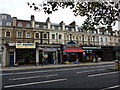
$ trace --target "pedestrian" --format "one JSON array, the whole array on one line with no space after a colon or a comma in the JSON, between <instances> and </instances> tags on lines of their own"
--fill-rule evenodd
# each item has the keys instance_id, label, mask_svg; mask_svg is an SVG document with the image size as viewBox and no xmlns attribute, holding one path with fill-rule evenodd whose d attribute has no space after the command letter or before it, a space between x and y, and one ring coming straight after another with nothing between
<instances>
[{"instance_id":1,"label":"pedestrian","mask_svg":"<svg viewBox=\"0 0 120 90\"><path fill-rule=\"evenodd\" d=\"M99 56L95 55L95 60L96 64L98 61L98 57Z\"/></svg>"},{"instance_id":2,"label":"pedestrian","mask_svg":"<svg viewBox=\"0 0 120 90\"><path fill-rule=\"evenodd\" d=\"M46 65L47 66L46 60L45 57L42 63L42 66Z\"/></svg>"}]
</instances>

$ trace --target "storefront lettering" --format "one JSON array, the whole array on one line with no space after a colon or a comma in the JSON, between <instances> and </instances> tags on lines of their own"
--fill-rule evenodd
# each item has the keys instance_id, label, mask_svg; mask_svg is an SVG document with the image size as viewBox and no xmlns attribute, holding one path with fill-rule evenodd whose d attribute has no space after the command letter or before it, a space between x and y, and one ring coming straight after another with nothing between
<instances>
[{"instance_id":1,"label":"storefront lettering","mask_svg":"<svg viewBox=\"0 0 120 90\"><path fill-rule=\"evenodd\" d=\"M35 44L33 43L16 43L16 48L35 48Z\"/></svg>"},{"instance_id":2,"label":"storefront lettering","mask_svg":"<svg viewBox=\"0 0 120 90\"><path fill-rule=\"evenodd\" d=\"M64 50L70 50L68 49L73 50L77 50L82 48L78 45L66 45L65 47L64 45Z\"/></svg>"}]
</instances>

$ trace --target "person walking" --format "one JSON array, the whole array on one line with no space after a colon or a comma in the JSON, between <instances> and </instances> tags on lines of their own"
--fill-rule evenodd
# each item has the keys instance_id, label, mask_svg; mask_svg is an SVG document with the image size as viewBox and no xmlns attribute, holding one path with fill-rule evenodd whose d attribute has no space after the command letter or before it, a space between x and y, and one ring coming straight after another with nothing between
<instances>
[{"instance_id":1,"label":"person walking","mask_svg":"<svg viewBox=\"0 0 120 90\"><path fill-rule=\"evenodd\" d=\"M46 65L47 66L46 60L45 57L42 63L42 66Z\"/></svg>"}]
</instances>

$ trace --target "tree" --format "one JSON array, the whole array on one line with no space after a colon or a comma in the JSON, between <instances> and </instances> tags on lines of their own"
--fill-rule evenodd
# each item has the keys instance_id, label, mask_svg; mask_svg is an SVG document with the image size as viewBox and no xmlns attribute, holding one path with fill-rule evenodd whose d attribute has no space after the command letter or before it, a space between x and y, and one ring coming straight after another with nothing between
<instances>
[{"instance_id":1,"label":"tree","mask_svg":"<svg viewBox=\"0 0 120 90\"><path fill-rule=\"evenodd\" d=\"M89 29L90 30L95 29L95 26L100 25L112 26L116 24L115 23L118 19L119 12L118 11L118 2L104 2L106 1L98 2L87 2L89 1L81 2L60 2L59 0L55 2L43 2L43 4L41 4L42 8L43 11L44 9L44 12L48 14L53 14L51 13L60 9L58 8L68 8L68 7L73 10L75 16L79 16L77 15L83 16L87 16L87 18L83 24L83 28L87 30ZM30 8L34 8L35 11L40 10L41 10L41 6L40 8L38 4L38 6L35 4L33 3L31 6L28 2L28 6L29 4Z\"/></svg>"}]
</instances>

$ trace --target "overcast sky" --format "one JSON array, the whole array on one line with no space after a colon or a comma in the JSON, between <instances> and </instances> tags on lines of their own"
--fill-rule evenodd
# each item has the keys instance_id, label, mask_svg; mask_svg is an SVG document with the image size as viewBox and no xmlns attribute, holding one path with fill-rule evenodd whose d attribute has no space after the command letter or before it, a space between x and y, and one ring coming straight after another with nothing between
<instances>
[{"instance_id":1,"label":"overcast sky","mask_svg":"<svg viewBox=\"0 0 120 90\"><path fill-rule=\"evenodd\" d=\"M43 11L37 12L36 12L28 7L27 2L33 3L33 2L37 4L41 3L43 1L41 0L0 0L0 13L4 13L9 14L13 17L17 17L19 19L30 20L30 16L33 15L35 16L35 19L36 21L45 22L48 17L50 17L51 23L61 23L59 22L64 21L66 25L70 24L71 22L76 21L77 25L80 26L81 26L85 19L85 17L75 16L74 15L72 11L73 10L67 9L60 9L60 10L56 12L52 12L54 13L50 15L44 13ZM116 24L113 28L113 30L118 30L118 23L116 23Z\"/></svg>"}]
</instances>

